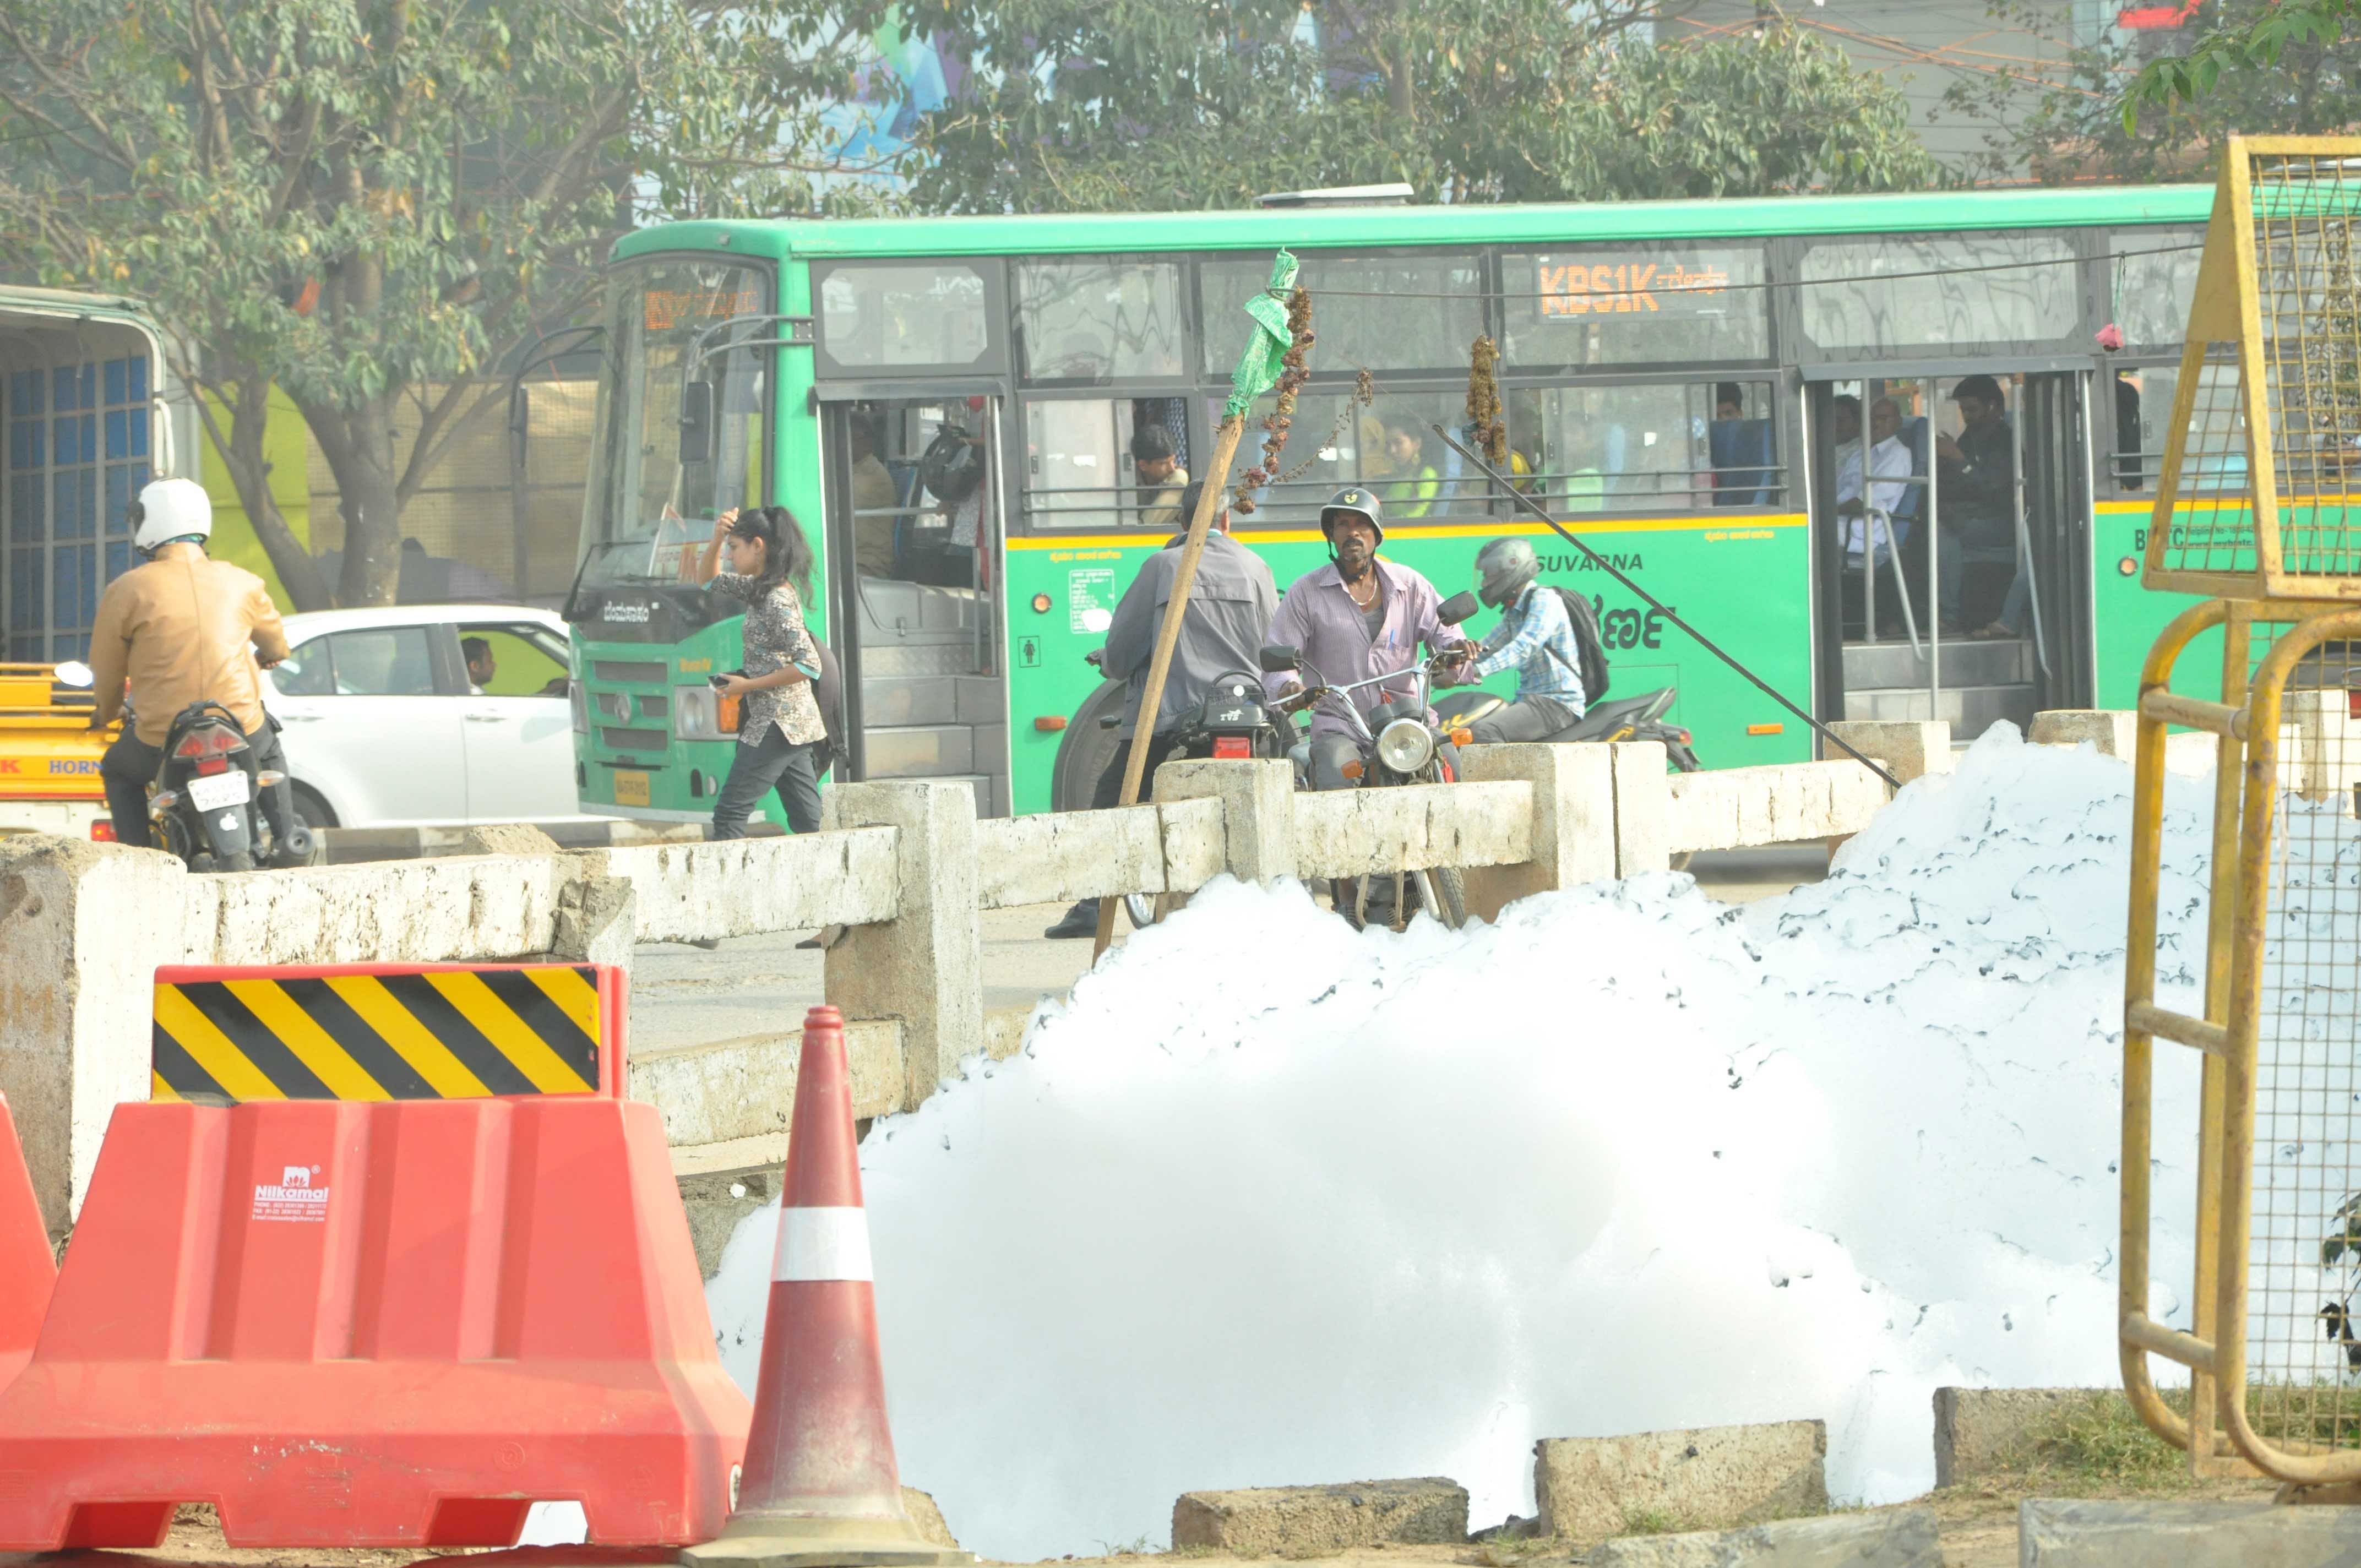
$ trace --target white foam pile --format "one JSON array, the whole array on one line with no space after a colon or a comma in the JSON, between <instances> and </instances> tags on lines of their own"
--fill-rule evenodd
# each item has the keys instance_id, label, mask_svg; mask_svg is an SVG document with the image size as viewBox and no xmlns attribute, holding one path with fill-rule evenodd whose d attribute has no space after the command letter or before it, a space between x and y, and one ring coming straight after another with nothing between
<instances>
[{"instance_id":1,"label":"white foam pile","mask_svg":"<svg viewBox=\"0 0 2361 1568\"><path fill-rule=\"evenodd\" d=\"M1025 1049L875 1129L862 1149L894 1426L906 1481L933 1490L966 1546L1018 1560L1166 1539L1173 1498L1183 1490L1447 1474L1470 1487L1477 1524L1531 1511L1533 1440L1807 1417L1828 1421L1831 1490L1867 1502L1913 1496L1932 1484L1929 1394L1938 1385L2103 1385L2114 1381L2119 1041L2131 770L2106 757L2023 745L2004 726L1968 752L1955 776L1917 781L1841 852L1828 881L1739 911L1667 873L1526 900L1492 927L1356 935L1297 890L1215 885L1169 924L1136 937L1034 1023ZM2202 956L2210 781L2172 782L2164 878L2166 1001L2192 1010ZM2184 1327L2195 1073L2173 1052L2160 1061L2155 1304ZM708 1293L727 1364L752 1388L776 1209L743 1223Z\"/></svg>"}]
</instances>

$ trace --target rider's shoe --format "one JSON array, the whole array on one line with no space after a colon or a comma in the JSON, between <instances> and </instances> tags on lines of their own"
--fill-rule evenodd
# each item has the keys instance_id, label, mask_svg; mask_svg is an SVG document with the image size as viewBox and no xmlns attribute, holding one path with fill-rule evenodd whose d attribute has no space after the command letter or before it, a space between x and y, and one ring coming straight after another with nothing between
<instances>
[{"instance_id":1,"label":"rider's shoe","mask_svg":"<svg viewBox=\"0 0 2361 1568\"><path fill-rule=\"evenodd\" d=\"M1095 937L1099 919L1098 899L1082 899L1073 905L1059 921L1044 931L1044 938L1051 939L1071 939Z\"/></svg>"}]
</instances>

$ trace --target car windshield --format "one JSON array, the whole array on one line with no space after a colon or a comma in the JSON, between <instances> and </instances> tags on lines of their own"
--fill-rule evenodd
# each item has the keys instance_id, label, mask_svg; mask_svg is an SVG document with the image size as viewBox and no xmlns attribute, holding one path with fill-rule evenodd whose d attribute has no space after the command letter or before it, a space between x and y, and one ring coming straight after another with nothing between
<instances>
[{"instance_id":1,"label":"car windshield","mask_svg":"<svg viewBox=\"0 0 2361 1568\"><path fill-rule=\"evenodd\" d=\"M766 276L753 268L675 260L620 273L610 286L608 339L585 509L582 581L588 585L685 581L719 512L760 500L767 348L734 346L776 336L775 323L766 320ZM711 462L681 462L680 418L684 383L694 380L710 383L714 426Z\"/></svg>"}]
</instances>

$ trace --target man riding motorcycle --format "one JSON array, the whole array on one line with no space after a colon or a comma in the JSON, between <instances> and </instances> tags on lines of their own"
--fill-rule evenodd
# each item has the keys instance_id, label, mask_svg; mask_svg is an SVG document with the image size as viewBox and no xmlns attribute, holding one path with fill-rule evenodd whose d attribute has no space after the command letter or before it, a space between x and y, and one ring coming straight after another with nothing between
<instances>
[{"instance_id":1,"label":"man riding motorcycle","mask_svg":"<svg viewBox=\"0 0 2361 1568\"><path fill-rule=\"evenodd\" d=\"M1566 608L1555 590L1538 583L1539 562L1532 544L1521 538L1505 537L1486 543L1477 559L1477 596L1484 605L1502 610L1500 623L1467 654L1437 677L1438 685L1474 684L1503 670L1514 669L1519 676L1517 698L1469 725L1473 743L1543 740L1570 727L1584 716L1587 701L1580 673L1579 650Z\"/></svg>"},{"instance_id":2,"label":"man riding motorcycle","mask_svg":"<svg viewBox=\"0 0 2361 1568\"><path fill-rule=\"evenodd\" d=\"M1229 537L1229 510L1223 506L1207 534L1161 696L1142 778L1148 780L1175 746L1181 728L1224 674L1256 671L1264 633L1279 600L1270 569L1261 557ZM1148 671L1160 631L1180 556L1176 539L1145 561L1114 612L1100 663L1104 676L1128 682L1120 742L1097 784L1091 806L1101 810L1117 806L1132 747ZM1043 935L1050 938L1077 938L1096 935L1098 900L1079 901ZM1194 517L1204 481L1190 482L1178 505L1183 524Z\"/></svg>"},{"instance_id":3,"label":"man riding motorcycle","mask_svg":"<svg viewBox=\"0 0 2361 1568\"><path fill-rule=\"evenodd\" d=\"M1441 598L1432 584L1415 570L1377 557L1384 536L1380 501L1372 491L1356 485L1336 492L1320 514L1320 526L1330 545L1331 562L1302 576L1287 590L1266 641L1300 647L1303 662L1331 685L1341 685L1406 670L1415 663L1421 643L1434 653L1462 645L1462 640L1438 619ZM1312 786L1320 790L1357 786L1359 779L1344 772L1346 764L1359 761L1361 744L1342 717L1314 709L1311 747ZM1416 682L1367 686L1352 695L1364 715L1386 701L1412 694ZM1301 694L1303 684L1291 676L1269 675L1265 687L1279 700Z\"/></svg>"},{"instance_id":4,"label":"man riding motorcycle","mask_svg":"<svg viewBox=\"0 0 2361 1568\"><path fill-rule=\"evenodd\" d=\"M195 481L174 477L148 484L130 509L135 547L148 560L108 584L98 603L89 657L94 685L93 729L112 724L124 709L126 677L134 719L101 758L101 775L117 841L137 848L151 845L146 791L163 762L162 745L177 716L192 703L211 700L227 708L246 733L258 770L285 773L284 750L261 705L260 671L277 664L290 652L279 614L259 577L231 564L209 559L204 546L213 528L210 498ZM283 781L261 790L260 808L279 846L288 845L292 817L291 789Z\"/></svg>"}]
</instances>

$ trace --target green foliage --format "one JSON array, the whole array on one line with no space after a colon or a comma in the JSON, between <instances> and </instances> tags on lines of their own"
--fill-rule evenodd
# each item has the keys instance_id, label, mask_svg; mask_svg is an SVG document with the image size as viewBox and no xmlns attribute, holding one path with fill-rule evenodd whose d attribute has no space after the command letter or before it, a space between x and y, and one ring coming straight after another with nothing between
<instances>
[{"instance_id":1,"label":"green foliage","mask_svg":"<svg viewBox=\"0 0 2361 1568\"><path fill-rule=\"evenodd\" d=\"M326 591L270 506L259 450L262 396L274 382L296 400L338 480L346 517L346 603L390 598L401 507L465 422L490 406L500 389L478 381L523 339L577 316L594 292L605 248L641 210L688 214L814 210L815 107L844 82L847 26L796 0L0 0L0 267L54 285L137 291L181 335L175 368L219 400L219 440L249 511L300 603L323 601ZM395 464L397 422L412 440L406 463Z\"/></svg>"},{"instance_id":2,"label":"green foliage","mask_svg":"<svg viewBox=\"0 0 2361 1568\"><path fill-rule=\"evenodd\" d=\"M2178 30L2133 32L2065 49L2060 72L2038 83L2030 109L2025 107L2026 79L1999 73L1946 93L1951 109L1984 115L2004 126L1982 172L2008 176L2027 164L2041 180L2153 181L2210 177L2210 158L2226 135L2342 134L2361 122L2361 38L2346 38L2342 25L2361 0L2209 0ZM2058 11L2052 0L1993 0L1987 9L2003 22L2035 32L2055 27Z\"/></svg>"},{"instance_id":3,"label":"green foliage","mask_svg":"<svg viewBox=\"0 0 2361 1568\"><path fill-rule=\"evenodd\" d=\"M1585 6L1539 0L1313 0L1322 45L1301 41L1298 0L1235 0L1212 10L1140 0L920 0L924 25L974 38L983 89L937 116L926 134L932 162L916 175L916 204L943 212L1159 210L1237 207L1266 190L1406 181L1426 200L1502 202L1706 197L1806 189L1922 189L1940 174L1910 126L1904 100L1817 34L1774 20L1757 36L1651 45L1638 27L1660 8L1651 0L1609 0Z\"/></svg>"},{"instance_id":4,"label":"green foliage","mask_svg":"<svg viewBox=\"0 0 2361 1568\"><path fill-rule=\"evenodd\" d=\"M2191 1484L2185 1455L2149 1431L2122 1394L2104 1390L2068 1398L2032 1435L2031 1453L2043 1484L2063 1490L2094 1492L2111 1496L2168 1493L2188 1489ZM2185 1390L2167 1400L2185 1415L2188 1402Z\"/></svg>"}]
</instances>

